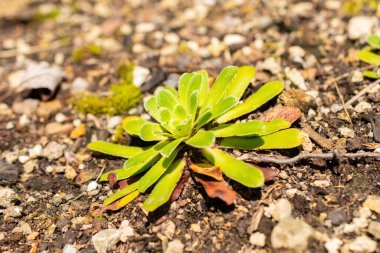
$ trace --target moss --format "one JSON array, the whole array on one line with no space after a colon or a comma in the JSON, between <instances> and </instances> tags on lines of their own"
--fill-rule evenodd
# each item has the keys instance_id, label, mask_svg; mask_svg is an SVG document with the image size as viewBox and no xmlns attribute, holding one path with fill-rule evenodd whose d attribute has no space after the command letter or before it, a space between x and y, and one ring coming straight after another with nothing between
<instances>
[{"instance_id":1,"label":"moss","mask_svg":"<svg viewBox=\"0 0 380 253\"><path fill-rule=\"evenodd\" d=\"M365 6L369 6L370 9L375 10L376 10L378 4L378 0L346 0L343 5L342 7L343 11L349 14L353 15L359 13Z\"/></svg>"},{"instance_id":2,"label":"moss","mask_svg":"<svg viewBox=\"0 0 380 253\"><path fill-rule=\"evenodd\" d=\"M59 9L57 8L55 8L50 11L45 13L43 12L39 12L39 11L33 14L31 20L33 22L42 22L48 20L53 20L57 18L61 13Z\"/></svg>"},{"instance_id":3,"label":"moss","mask_svg":"<svg viewBox=\"0 0 380 253\"><path fill-rule=\"evenodd\" d=\"M102 48L101 46L94 43L90 43L86 45L78 48L75 48L72 53L72 57L75 62L77 62L83 59L87 54L96 56L100 56L102 52Z\"/></svg>"},{"instance_id":4,"label":"moss","mask_svg":"<svg viewBox=\"0 0 380 253\"><path fill-rule=\"evenodd\" d=\"M110 86L109 90L111 94L110 96L103 96L98 94L88 93L84 93L80 94L71 100L70 103L75 107L77 111L82 113L101 114L116 115L121 114L125 112L136 105L142 97L141 92L139 88L134 86L132 82L132 77L133 65L128 65L124 64L119 67L117 72L120 77L119 82ZM124 69L123 70L119 73L120 69Z\"/></svg>"}]
</instances>

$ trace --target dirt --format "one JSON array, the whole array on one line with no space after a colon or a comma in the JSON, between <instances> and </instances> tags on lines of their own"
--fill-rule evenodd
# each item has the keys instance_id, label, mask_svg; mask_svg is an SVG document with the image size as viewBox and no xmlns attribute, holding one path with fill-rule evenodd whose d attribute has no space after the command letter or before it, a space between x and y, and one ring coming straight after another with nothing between
<instances>
[{"instance_id":1,"label":"dirt","mask_svg":"<svg viewBox=\"0 0 380 253\"><path fill-rule=\"evenodd\" d=\"M379 239L368 233L368 225L346 233L337 232L356 218L368 195L380 195L380 162L377 158L341 159L339 153L364 151L371 152L380 147L379 139L380 91L365 94L348 109L352 124L344 111L331 112L332 104L342 104L332 79L347 75L337 81L340 92L345 102L370 84L371 80L351 81L354 71L368 66L352 55L365 46L365 39L349 40L347 33L348 23L352 16L343 12L341 8L342 1L310 1L306 7L299 1L180 1L151 2L147 1L36 1L20 8L18 16L0 17L0 186L11 188L19 197L8 207L21 207L21 214L10 216L0 208L0 252L61 252L65 245L74 245L79 252L96 252L91 240L94 234L108 228L118 228L123 220L128 220L135 233L126 242L117 244L110 252L161 252L167 249L166 241L180 240L184 247L183 252L278 252L272 247L271 234L278 222L264 212L256 228L252 230L256 211L267 207L281 198L287 198L292 206L292 215L309 224L319 235L310 238L305 252L327 252L325 243L336 236L342 241L341 252L349 252L349 244L361 234L365 234L379 245ZM146 195L141 196L119 211L105 213L101 216L92 216L90 210L92 203L101 203L110 190L108 184L103 184L99 192L93 195L87 193L87 184L102 172L120 167L125 160L91 153L85 146L93 139L110 140L114 130L106 128L111 117L100 115L79 114L68 104L74 80L80 77L88 82L87 90L104 92L117 79L115 72L120 62L130 62L150 70L150 76L146 78L142 86L143 95L148 96L160 85L173 79L173 75L205 68L214 77L224 66L249 64L257 67L256 85L247 91L246 97L261 84L273 79L284 81L288 91L295 87L298 91L287 99L276 99L257 112L242 118L258 118L263 111L278 103L287 104L292 99L296 101L304 116L293 125L298 128L307 123L316 133L333 142L332 150L321 147L313 140L309 151L305 151L306 147L283 151L266 151L258 153L279 157L296 155L301 152L337 152L333 160L303 160L293 165L259 164L280 169L281 173L261 189L250 189L233 182L229 182L239 195L231 207L218 200L209 198L202 187L191 176L178 200L148 215L140 208ZM66 76L51 101L62 102L56 108L41 101L41 97L25 96L12 81L12 74L24 69L29 60L59 65ZM44 147L53 140L63 146L66 153L55 159L37 156L24 163L19 158L38 144ZM98 56L87 52L78 62L73 60L72 51L92 43L102 43L102 51ZM287 68L296 68L306 81L306 90L301 90L285 74ZM245 37L242 42L218 48L225 35L238 33ZM263 62L270 57L281 61L278 73L264 70ZM86 133L74 140L69 138L71 130L76 127L76 119L86 125ZM249 241L253 232L265 234L265 246L256 246ZM293 60L290 49L294 45L304 50L299 59ZM49 134L49 123L57 123L57 114L63 114L65 119L52 127L55 133ZM372 109L361 111L355 107L359 101L368 103ZM366 222L380 221L380 214L372 211ZM358 15L376 16L376 11L366 7ZM66 174L67 166L72 166L77 174L73 179ZM164 230L170 221L176 226L173 235ZM342 134L341 127L352 129L354 137ZM30 230L15 230L23 222L29 224ZM35 99L38 104L35 108L25 103L26 99ZM59 15L53 19L48 14L58 10ZM137 107L137 114L143 113L141 102ZM336 9L324 2L339 4ZM246 152L233 151L234 156L238 156ZM71 162L68 153L74 157Z\"/></svg>"}]
</instances>

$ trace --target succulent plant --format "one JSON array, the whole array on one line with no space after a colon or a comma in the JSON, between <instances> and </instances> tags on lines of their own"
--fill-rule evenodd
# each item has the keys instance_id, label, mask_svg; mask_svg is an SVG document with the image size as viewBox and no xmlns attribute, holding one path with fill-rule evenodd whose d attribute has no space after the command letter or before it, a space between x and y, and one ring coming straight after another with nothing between
<instances>
[{"instance_id":1,"label":"succulent plant","mask_svg":"<svg viewBox=\"0 0 380 253\"><path fill-rule=\"evenodd\" d=\"M367 40L368 46L359 51L358 55L360 59L364 62L369 63L367 64L378 66L380 63L380 56L379 52L380 48L380 36L376 35L370 35ZM380 69L375 70L377 71L371 71L367 70L363 72L364 76L371 78L376 79L380 78Z\"/></svg>"},{"instance_id":2,"label":"succulent plant","mask_svg":"<svg viewBox=\"0 0 380 253\"><path fill-rule=\"evenodd\" d=\"M190 73L185 73L179 78L178 90L168 86L156 90L155 94L146 101L144 105L145 109L156 122L151 122L137 116L130 116L124 119L122 126L127 133L149 143L147 147L126 146L99 141L92 142L88 145L89 149L111 155L128 158L123 167L106 173L101 176L100 181L109 181L113 187L118 181L121 188L103 202L104 210L115 210L124 206L141 194L152 190L143 205L144 209L150 212L164 204L180 192L183 186L185 171L191 171L197 181L205 187L208 196L220 198L228 204L232 204L236 194L222 178L227 177L247 187L255 188L263 185L265 180L265 171L259 167L239 160L222 150L233 148L246 150L285 149L297 147L303 142L303 135L301 131L290 126L299 117L285 116L280 113L272 113L264 119L235 123L227 123L255 110L282 92L284 85L278 81L270 81L264 85L242 102L240 101L256 72L254 67L250 66L237 67L229 66L222 70L214 83L210 85L209 77L206 71L202 70ZM185 170L186 164L189 170Z\"/></svg>"}]
</instances>

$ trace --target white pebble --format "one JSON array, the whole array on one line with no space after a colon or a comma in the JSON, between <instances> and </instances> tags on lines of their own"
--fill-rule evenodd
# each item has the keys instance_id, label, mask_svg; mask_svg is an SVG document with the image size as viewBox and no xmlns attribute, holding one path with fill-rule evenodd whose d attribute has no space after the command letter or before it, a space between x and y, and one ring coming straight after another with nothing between
<instances>
[{"instance_id":1,"label":"white pebble","mask_svg":"<svg viewBox=\"0 0 380 253\"><path fill-rule=\"evenodd\" d=\"M65 121L66 120L66 116L65 115L61 113L57 113L55 116L55 121L58 121L56 122L61 123Z\"/></svg>"},{"instance_id":2,"label":"white pebble","mask_svg":"<svg viewBox=\"0 0 380 253\"><path fill-rule=\"evenodd\" d=\"M88 184L87 188L87 192L90 192L95 190L100 186L96 181L92 181Z\"/></svg>"},{"instance_id":3,"label":"white pebble","mask_svg":"<svg viewBox=\"0 0 380 253\"><path fill-rule=\"evenodd\" d=\"M18 159L20 163L24 164L31 159L30 158L30 157L26 155L23 155L18 158Z\"/></svg>"}]
</instances>

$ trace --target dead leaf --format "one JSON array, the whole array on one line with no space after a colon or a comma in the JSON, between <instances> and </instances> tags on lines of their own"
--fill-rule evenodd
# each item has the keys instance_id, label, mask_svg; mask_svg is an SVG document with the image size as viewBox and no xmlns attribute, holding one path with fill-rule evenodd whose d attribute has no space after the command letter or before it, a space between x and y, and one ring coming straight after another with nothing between
<instances>
[{"instance_id":1,"label":"dead leaf","mask_svg":"<svg viewBox=\"0 0 380 253\"><path fill-rule=\"evenodd\" d=\"M255 165L254 167L258 168L259 169L263 172L264 177L264 181L267 182L267 181L271 181L278 175L279 171L278 169L274 168L265 168L259 167Z\"/></svg>"},{"instance_id":2,"label":"dead leaf","mask_svg":"<svg viewBox=\"0 0 380 253\"><path fill-rule=\"evenodd\" d=\"M305 133L309 135L310 138L320 146L325 149L330 150L333 148L333 143L328 139L324 137L312 129L309 125L305 123L301 123L302 129Z\"/></svg>"},{"instance_id":3,"label":"dead leaf","mask_svg":"<svg viewBox=\"0 0 380 253\"><path fill-rule=\"evenodd\" d=\"M211 165L212 164L206 163L198 163L196 164L189 161L189 166L192 171L197 173L211 177L219 181L220 181L224 178L223 177L222 173L219 167Z\"/></svg>"},{"instance_id":4,"label":"dead leaf","mask_svg":"<svg viewBox=\"0 0 380 253\"><path fill-rule=\"evenodd\" d=\"M185 169L181 178L173 192L170 201L172 202L176 201L180 196L184 188L190 177L190 175L189 171L186 170Z\"/></svg>"},{"instance_id":5,"label":"dead leaf","mask_svg":"<svg viewBox=\"0 0 380 253\"><path fill-rule=\"evenodd\" d=\"M299 119L301 115L301 111L299 108L291 106L275 106L275 107L268 110L259 118L260 121L264 121L264 122L273 120L278 119L283 119L288 121L292 124L297 120Z\"/></svg>"},{"instance_id":6,"label":"dead leaf","mask_svg":"<svg viewBox=\"0 0 380 253\"><path fill-rule=\"evenodd\" d=\"M196 181L202 184L203 185L208 196L212 198L218 198L225 202L228 206L229 205L233 204L235 199L237 195L237 193L228 186L226 182L222 181L211 181L204 180L198 177L195 177Z\"/></svg>"},{"instance_id":7,"label":"dead leaf","mask_svg":"<svg viewBox=\"0 0 380 253\"><path fill-rule=\"evenodd\" d=\"M49 100L54 96L57 89L59 85L65 76L64 72L62 72L59 68L54 66L50 66L45 62L37 63L33 62L29 62L25 73L21 82L23 90L30 95L34 93L34 95L38 95L42 100Z\"/></svg>"}]
</instances>

